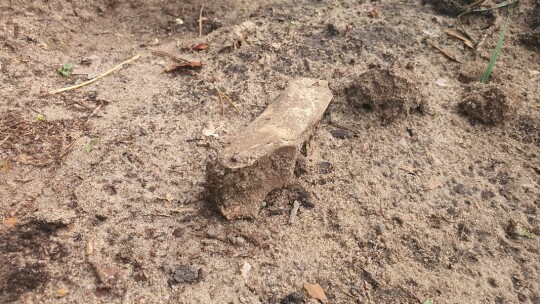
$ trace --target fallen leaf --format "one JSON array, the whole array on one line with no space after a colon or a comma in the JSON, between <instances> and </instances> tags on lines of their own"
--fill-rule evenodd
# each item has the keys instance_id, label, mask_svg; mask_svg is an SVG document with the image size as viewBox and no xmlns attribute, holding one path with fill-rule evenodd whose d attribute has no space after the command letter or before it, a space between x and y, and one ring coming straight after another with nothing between
<instances>
[{"instance_id":1,"label":"fallen leaf","mask_svg":"<svg viewBox=\"0 0 540 304\"><path fill-rule=\"evenodd\" d=\"M5 174L6 173L10 172L12 168L9 162L10 161L5 160L2 164L2 170Z\"/></svg>"},{"instance_id":2,"label":"fallen leaf","mask_svg":"<svg viewBox=\"0 0 540 304\"><path fill-rule=\"evenodd\" d=\"M413 167L411 165L407 164L404 164L399 167L399 168L404 171L405 171L410 174L416 175L416 174Z\"/></svg>"},{"instance_id":3,"label":"fallen leaf","mask_svg":"<svg viewBox=\"0 0 540 304\"><path fill-rule=\"evenodd\" d=\"M3 221L4 226L8 227L6 228L11 228L15 226L18 222L18 218L16 217L11 217L9 218L5 218Z\"/></svg>"},{"instance_id":4,"label":"fallen leaf","mask_svg":"<svg viewBox=\"0 0 540 304\"><path fill-rule=\"evenodd\" d=\"M212 123L209 123L206 128L205 127L202 131L202 134L207 137L215 137L215 138L219 137L219 134L218 134L216 129Z\"/></svg>"},{"instance_id":5,"label":"fallen leaf","mask_svg":"<svg viewBox=\"0 0 540 304\"><path fill-rule=\"evenodd\" d=\"M165 72L169 73L178 71L187 70L194 70L202 68L203 64L204 63L198 62L182 62L180 63L176 63L170 66L165 69Z\"/></svg>"},{"instance_id":6,"label":"fallen leaf","mask_svg":"<svg viewBox=\"0 0 540 304\"><path fill-rule=\"evenodd\" d=\"M243 277L246 278L248 277L250 272L252 268L252 266L247 262L245 262L242 267L240 271Z\"/></svg>"},{"instance_id":7,"label":"fallen leaf","mask_svg":"<svg viewBox=\"0 0 540 304\"><path fill-rule=\"evenodd\" d=\"M66 295L68 292L69 291L65 288L61 288L57 291L56 296L57 297L62 297L66 296Z\"/></svg>"},{"instance_id":8,"label":"fallen leaf","mask_svg":"<svg viewBox=\"0 0 540 304\"><path fill-rule=\"evenodd\" d=\"M474 48L474 45L472 41L460 33L460 32L452 30L446 30L445 33L450 36L454 38L458 39L464 42L464 44L468 46L470 48Z\"/></svg>"},{"instance_id":9,"label":"fallen leaf","mask_svg":"<svg viewBox=\"0 0 540 304\"><path fill-rule=\"evenodd\" d=\"M208 49L208 45L205 43L201 43L191 46L191 50L196 51L202 51Z\"/></svg>"},{"instance_id":10,"label":"fallen leaf","mask_svg":"<svg viewBox=\"0 0 540 304\"><path fill-rule=\"evenodd\" d=\"M325 294L322 288L319 284L312 284L306 283L308 284L304 284L304 287L308 293L311 297L319 300L324 303L328 303L328 299Z\"/></svg>"},{"instance_id":11,"label":"fallen leaf","mask_svg":"<svg viewBox=\"0 0 540 304\"><path fill-rule=\"evenodd\" d=\"M281 43L273 42L275 43L271 43L271 47L277 50L279 50L281 47Z\"/></svg>"},{"instance_id":12,"label":"fallen leaf","mask_svg":"<svg viewBox=\"0 0 540 304\"><path fill-rule=\"evenodd\" d=\"M425 186L428 190L432 190L439 187L443 186L443 181L439 179L435 178L431 178L425 185Z\"/></svg>"},{"instance_id":13,"label":"fallen leaf","mask_svg":"<svg viewBox=\"0 0 540 304\"><path fill-rule=\"evenodd\" d=\"M449 86L448 79L446 78L438 78L434 83L439 86L443 87L447 87Z\"/></svg>"},{"instance_id":14,"label":"fallen leaf","mask_svg":"<svg viewBox=\"0 0 540 304\"><path fill-rule=\"evenodd\" d=\"M374 18L378 18L380 17L380 13L375 7L374 9L370 11L369 16L370 14L370 17Z\"/></svg>"}]
</instances>

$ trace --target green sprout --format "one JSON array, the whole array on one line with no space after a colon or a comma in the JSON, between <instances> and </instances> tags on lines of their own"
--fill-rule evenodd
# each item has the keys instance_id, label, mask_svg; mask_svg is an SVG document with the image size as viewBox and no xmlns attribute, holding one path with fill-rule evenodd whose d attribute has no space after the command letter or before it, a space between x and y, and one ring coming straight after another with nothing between
<instances>
[{"instance_id":1,"label":"green sprout","mask_svg":"<svg viewBox=\"0 0 540 304\"><path fill-rule=\"evenodd\" d=\"M36 113L35 119L40 122L42 122L46 121L46 119L45 115L44 115L40 113L38 113L37 115Z\"/></svg>"},{"instance_id":2,"label":"green sprout","mask_svg":"<svg viewBox=\"0 0 540 304\"><path fill-rule=\"evenodd\" d=\"M519 236L524 237L530 238L534 238L536 235L525 228L521 227L517 227L519 228L516 228L516 231Z\"/></svg>"},{"instance_id":3,"label":"green sprout","mask_svg":"<svg viewBox=\"0 0 540 304\"><path fill-rule=\"evenodd\" d=\"M70 75L74 66L73 64L67 63L58 68L58 73L65 77L71 76Z\"/></svg>"},{"instance_id":4,"label":"green sprout","mask_svg":"<svg viewBox=\"0 0 540 304\"><path fill-rule=\"evenodd\" d=\"M296 27L300 26L300 22L295 20L291 20L293 21L290 21L291 26Z\"/></svg>"},{"instance_id":5,"label":"green sprout","mask_svg":"<svg viewBox=\"0 0 540 304\"><path fill-rule=\"evenodd\" d=\"M92 139L89 142L85 144L84 148L87 153L89 153L93 151L94 147L98 142L98 139L96 138Z\"/></svg>"},{"instance_id":6,"label":"green sprout","mask_svg":"<svg viewBox=\"0 0 540 304\"><path fill-rule=\"evenodd\" d=\"M510 14L509 14L503 27L497 44L495 49L492 54L490 60L481 80L481 83L486 84L488 81L493 68L494 67L503 44L505 36L508 26L510 18Z\"/></svg>"}]
</instances>

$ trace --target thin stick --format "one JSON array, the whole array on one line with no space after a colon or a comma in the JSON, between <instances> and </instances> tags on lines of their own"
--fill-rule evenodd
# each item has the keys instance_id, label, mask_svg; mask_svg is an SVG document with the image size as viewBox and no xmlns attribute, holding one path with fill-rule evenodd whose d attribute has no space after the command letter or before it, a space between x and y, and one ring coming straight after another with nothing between
<instances>
[{"instance_id":1,"label":"thin stick","mask_svg":"<svg viewBox=\"0 0 540 304\"><path fill-rule=\"evenodd\" d=\"M92 83L120 69L125 65L130 63L140 58L142 54L138 54L133 57L121 63L109 70L98 76L97 77L77 85L72 86L59 89L53 90L48 93L51 94L51 95L68 91L73 90Z\"/></svg>"},{"instance_id":2,"label":"thin stick","mask_svg":"<svg viewBox=\"0 0 540 304\"><path fill-rule=\"evenodd\" d=\"M8 135L1 143L0 141L0 146L2 146L10 137L10 135Z\"/></svg>"},{"instance_id":3,"label":"thin stick","mask_svg":"<svg viewBox=\"0 0 540 304\"><path fill-rule=\"evenodd\" d=\"M88 123L88 122L99 110L103 105L104 104L100 102L100 103L93 111L88 117L85 122L84 124Z\"/></svg>"},{"instance_id":4,"label":"thin stick","mask_svg":"<svg viewBox=\"0 0 540 304\"><path fill-rule=\"evenodd\" d=\"M218 96L220 100L221 104L221 109L222 115L225 115L225 106L222 95L221 95L219 91L218 92Z\"/></svg>"},{"instance_id":5,"label":"thin stick","mask_svg":"<svg viewBox=\"0 0 540 304\"><path fill-rule=\"evenodd\" d=\"M188 60L175 55L161 50L151 49L153 50L150 50L152 54L168 57L177 61L182 62L192 62Z\"/></svg>"},{"instance_id":6,"label":"thin stick","mask_svg":"<svg viewBox=\"0 0 540 304\"><path fill-rule=\"evenodd\" d=\"M441 53L448 58L459 63L462 63L456 57L449 53L447 51L436 45L430 41L426 42L431 46L438 50Z\"/></svg>"},{"instance_id":7,"label":"thin stick","mask_svg":"<svg viewBox=\"0 0 540 304\"><path fill-rule=\"evenodd\" d=\"M204 6L204 5L203 3L200 10L199 21L198 19L199 23L199 37L202 37L202 21L203 23L202 17Z\"/></svg>"},{"instance_id":8,"label":"thin stick","mask_svg":"<svg viewBox=\"0 0 540 304\"><path fill-rule=\"evenodd\" d=\"M230 103L230 104L237 112L238 114L242 113L240 111L234 102L223 92L216 87L216 89L220 95L222 95L225 100Z\"/></svg>"}]
</instances>

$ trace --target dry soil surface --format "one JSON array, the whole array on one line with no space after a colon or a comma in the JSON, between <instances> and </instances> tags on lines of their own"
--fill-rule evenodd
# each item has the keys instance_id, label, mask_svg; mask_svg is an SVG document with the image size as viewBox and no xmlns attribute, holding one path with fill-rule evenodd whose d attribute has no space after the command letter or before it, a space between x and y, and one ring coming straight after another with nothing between
<instances>
[{"instance_id":1,"label":"dry soil surface","mask_svg":"<svg viewBox=\"0 0 540 304\"><path fill-rule=\"evenodd\" d=\"M508 33L489 84L478 84L509 10L467 15L463 24L479 43L473 50L444 32L456 29L456 3L465 6L476 1L252 0L212 1L133 0L65 1L0 0L0 273L0 303L318 303L304 290L304 283L320 284L330 303L540 303L540 102L540 1L521 1L512 11ZM256 219L227 221L210 207L205 196L205 167L228 142L264 110L294 76L311 77L328 80L335 97L297 162L293 183L268 195ZM86 81L86 75L61 76L56 70L65 63L85 68L85 57L101 58L100 73L137 54L142 56L118 71L84 87L52 96L48 91ZM151 53L152 49L165 51L203 66L165 73L175 60ZM217 90L223 91L238 107L238 112L224 101L224 114ZM294 220L289 219L294 200L302 203ZM202 34L199 38L199 16L203 5ZM193 51L200 42L209 48ZM446 57L434 44L456 59ZM488 0L482 6L497 4Z\"/></svg>"}]
</instances>

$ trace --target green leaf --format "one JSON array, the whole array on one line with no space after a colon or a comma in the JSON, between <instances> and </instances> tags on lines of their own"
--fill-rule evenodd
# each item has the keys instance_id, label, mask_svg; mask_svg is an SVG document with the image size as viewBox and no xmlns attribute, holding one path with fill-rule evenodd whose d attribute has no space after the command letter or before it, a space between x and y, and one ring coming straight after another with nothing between
<instances>
[{"instance_id":1,"label":"green leaf","mask_svg":"<svg viewBox=\"0 0 540 304\"><path fill-rule=\"evenodd\" d=\"M488 81L493 68L495 65L497 59L502 47L509 22L511 14L509 14L507 18L495 49L491 56L490 60L481 80L481 83L486 84Z\"/></svg>"},{"instance_id":2,"label":"green leaf","mask_svg":"<svg viewBox=\"0 0 540 304\"><path fill-rule=\"evenodd\" d=\"M290 24L295 27L299 26L300 24L300 22L295 20L291 20L293 21L290 21Z\"/></svg>"},{"instance_id":3,"label":"green leaf","mask_svg":"<svg viewBox=\"0 0 540 304\"><path fill-rule=\"evenodd\" d=\"M87 153L91 153L89 152L93 151L94 147L98 142L98 140L96 137L95 139L91 139L88 143L85 144L84 148Z\"/></svg>"},{"instance_id":4,"label":"green leaf","mask_svg":"<svg viewBox=\"0 0 540 304\"><path fill-rule=\"evenodd\" d=\"M522 237L533 238L536 236L536 235L525 228L521 227L520 226L517 230L517 234Z\"/></svg>"},{"instance_id":5,"label":"green leaf","mask_svg":"<svg viewBox=\"0 0 540 304\"><path fill-rule=\"evenodd\" d=\"M68 63L66 64L65 64L59 68L58 69L58 73L66 77L70 76L71 72L75 65Z\"/></svg>"},{"instance_id":6,"label":"green leaf","mask_svg":"<svg viewBox=\"0 0 540 304\"><path fill-rule=\"evenodd\" d=\"M433 304L434 302L430 299L429 298L427 299L422 303L425 304Z\"/></svg>"},{"instance_id":7,"label":"green leaf","mask_svg":"<svg viewBox=\"0 0 540 304\"><path fill-rule=\"evenodd\" d=\"M46 119L45 115L39 113L37 114L36 114L35 118L36 120L41 122L46 121Z\"/></svg>"}]
</instances>

